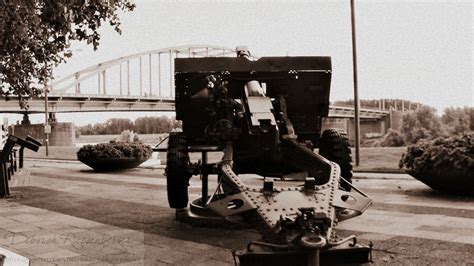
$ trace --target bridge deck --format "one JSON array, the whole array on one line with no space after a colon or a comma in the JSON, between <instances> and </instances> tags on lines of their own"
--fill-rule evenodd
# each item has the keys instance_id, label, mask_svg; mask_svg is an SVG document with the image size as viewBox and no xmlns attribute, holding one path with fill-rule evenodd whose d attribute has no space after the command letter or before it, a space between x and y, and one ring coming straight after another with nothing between
<instances>
[{"instance_id":1,"label":"bridge deck","mask_svg":"<svg viewBox=\"0 0 474 266\"><path fill-rule=\"evenodd\" d=\"M102 95L92 95L82 94L78 95L72 94L65 94L57 95L53 94L48 96L48 108L50 112L62 113L75 112L115 112L144 111L152 111L156 112L165 111L175 111L174 98L170 97L144 96ZM17 97L12 97L6 102L4 97L0 97L1 107L1 113L23 113L19 106ZM340 118L349 118L354 117L354 109L349 107L335 106L330 106L329 117ZM381 119L390 113L386 111L368 109L360 109L360 115L362 119ZM44 113L45 108L44 97L29 99L29 113Z\"/></svg>"}]
</instances>

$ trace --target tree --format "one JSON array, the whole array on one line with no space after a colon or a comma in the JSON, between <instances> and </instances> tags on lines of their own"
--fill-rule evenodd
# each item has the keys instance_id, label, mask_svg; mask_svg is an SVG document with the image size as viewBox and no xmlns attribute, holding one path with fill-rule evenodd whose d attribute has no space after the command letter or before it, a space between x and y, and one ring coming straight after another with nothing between
<instances>
[{"instance_id":1,"label":"tree","mask_svg":"<svg viewBox=\"0 0 474 266\"><path fill-rule=\"evenodd\" d=\"M417 143L421 139L432 139L439 136L443 134L443 130L440 118L436 114L436 109L426 106L422 106L416 110L412 112L408 112L403 115L402 132L405 136L406 142L411 143Z\"/></svg>"},{"instance_id":2,"label":"tree","mask_svg":"<svg viewBox=\"0 0 474 266\"><path fill-rule=\"evenodd\" d=\"M133 122L129 119L125 118L114 118L107 120L107 121L105 125L106 129L106 134L119 134L125 130L134 130L134 126Z\"/></svg>"},{"instance_id":3,"label":"tree","mask_svg":"<svg viewBox=\"0 0 474 266\"><path fill-rule=\"evenodd\" d=\"M118 10L131 11L136 6L128 0L44 0L0 0L0 96L17 95L21 98L41 94L44 82L51 76L53 66L65 61L73 53L68 49L72 40L83 41L93 45L94 49L98 48L100 37L98 29L103 22L108 22L120 34L120 21L117 15Z\"/></svg>"},{"instance_id":4,"label":"tree","mask_svg":"<svg viewBox=\"0 0 474 266\"><path fill-rule=\"evenodd\" d=\"M139 117L133 122L129 119L113 118L108 120L104 123L98 123L93 125L89 124L78 128L82 135L89 135L112 134L119 134L125 130L133 130L140 134L147 134L168 133L177 128L181 128L181 122L176 120L172 117L173 118L162 116L158 117Z\"/></svg>"},{"instance_id":5,"label":"tree","mask_svg":"<svg viewBox=\"0 0 474 266\"><path fill-rule=\"evenodd\" d=\"M467 115L468 114L470 118L470 130L473 131L474 131L474 107L465 107L463 108Z\"/></svg>"},{"instance_id":6,"label":"tree","mask_svg":"<svg viewBox=\"0 0 474 266\"><path fill-rule=\"evenodd\" d=\"M465 109L461 108L457 107L459 108L449 107L451 108L446 108L443 115L441 119L444 124L448 126L448 129L451 134L456 134L456 135L461 133L468 132L470 129L471 118L469 113Z\"/></svg>"}]
</instances>

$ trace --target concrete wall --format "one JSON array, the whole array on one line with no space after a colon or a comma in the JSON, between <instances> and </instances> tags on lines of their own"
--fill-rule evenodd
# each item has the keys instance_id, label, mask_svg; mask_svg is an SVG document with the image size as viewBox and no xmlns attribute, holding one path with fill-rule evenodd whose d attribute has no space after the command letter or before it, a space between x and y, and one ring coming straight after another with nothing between
<instances>
[{"instance_id":1,"label":"concrete wall","mask_svg":"<svg viewBox=\"0 0 474 266\"><path fill-rule=\"evenodd\" d=\"M403 112L395 110L390 110L390 114L383 119L377 120L375 119L371 120L365 119L361 119L360 130L361 140L365 135L377 134L384 135L390 127L391 128L397 130L401 129L403 118ZM355 140L355 126L354 119L350 118L325 118L323 121L322 130L329 128L338 128L342 129L346 131L351 141Z\"/></svg>"},{"instance_id":2,"label":"concrete wall","mask_svg":"<svg viewBox=\"0 0 474 266\"><path fill-rule=\"evenodd\" d=\"M324 118L322 129L335 128L342 129L346 131L350 140L355 140L355 126L354 119L346 118ZM382 135L386 133L386 125L385 121L381 120L361 120L360 129L361 138L368 134L378 134Z\"/></svg>"},{"instance_id":3,"label":"concrete wall","mask_svg":"<svg viewBox=\"0 0 474 266\"><path fill-rule=\"evenodd\" d=\"M75 146L75 127L73 123L51 123L51 134L49 134L49 146ZM43 143L45 138L44 128L44 124L31 124L29 125L14 125L12 134L21 138L25 138L27 134Z\"/></svg>"},{"instance_id":4,"label":"concrete wall","mask_svg":"<svg viewBox=\"0 0 474 266\"><path fill-rule=\"evenodd\" d=\"M329 128L337 128L345 130L347 133L348 131L348 126L347 119L343 118L327 118L323 119L322 127L322 131Z\"/></svg>"}]
</instances>

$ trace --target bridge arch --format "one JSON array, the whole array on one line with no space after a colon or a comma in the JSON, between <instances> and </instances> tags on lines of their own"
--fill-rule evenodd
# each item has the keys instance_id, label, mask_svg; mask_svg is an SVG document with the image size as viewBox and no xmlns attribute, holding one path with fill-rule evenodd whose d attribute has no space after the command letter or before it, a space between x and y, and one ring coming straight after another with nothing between
<instances>
[{"instance_id":1,"label":"bridge arch","mask_svg":"<svg viewBox=\"0 0 474 266\"><path fill-rule=\"evenodd\" d=\"M112 95L121 96L132 96L156 98L171 100L174 96L174 58L181 57L209 57L236 56L236 49L221 46L201 45L187 45L162 48L121 57L94 65L73 73L52 83L50 90L50 96L80 95L84 95L84 86L87 82L88 91L90 91L94 82L96 87L94 96L108 96ZM138 67L134 69L132 65L138 63ZM115 75L110 73L115 71ZM132 86L132 81L136 82Z\"/></svg>"}]
</instances>

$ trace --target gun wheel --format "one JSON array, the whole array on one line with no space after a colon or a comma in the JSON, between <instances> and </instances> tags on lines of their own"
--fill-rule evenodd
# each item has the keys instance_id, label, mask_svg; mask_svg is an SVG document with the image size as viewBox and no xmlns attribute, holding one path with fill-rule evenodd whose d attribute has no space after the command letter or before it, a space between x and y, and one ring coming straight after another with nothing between
<instances>
[{"instance_id":1,"label":"gun wheel","mask_svg":"<svg viewBox=\"0 0 474 266\"><path fill-rule=\"evenodd\" d=\"M352 183L352 159L350 146L348 137L345 131L340 129L328 129L323 131L320 141L319 154L331 161L335 162L340 166L341 172L341 176L349 182ZM345 191L350 191L351 187L347 184L345 182L341 182L341 186Z\"/></svg>"},{"instance_id":2,"label":"gun wheel","mask_svg":"<svg viewBox=\"0 0 474 266\"><path fill-rule=\"evenodd\" d=\"M189 180L192 175L190 169L190 161L187 147L186 136L181 132L171 132L169 136L168 142L167 159L165 172L167 177L167 191L169 207L178 209L187 207L188 203L188 192Z\"/></svg>"}]
</instances>

